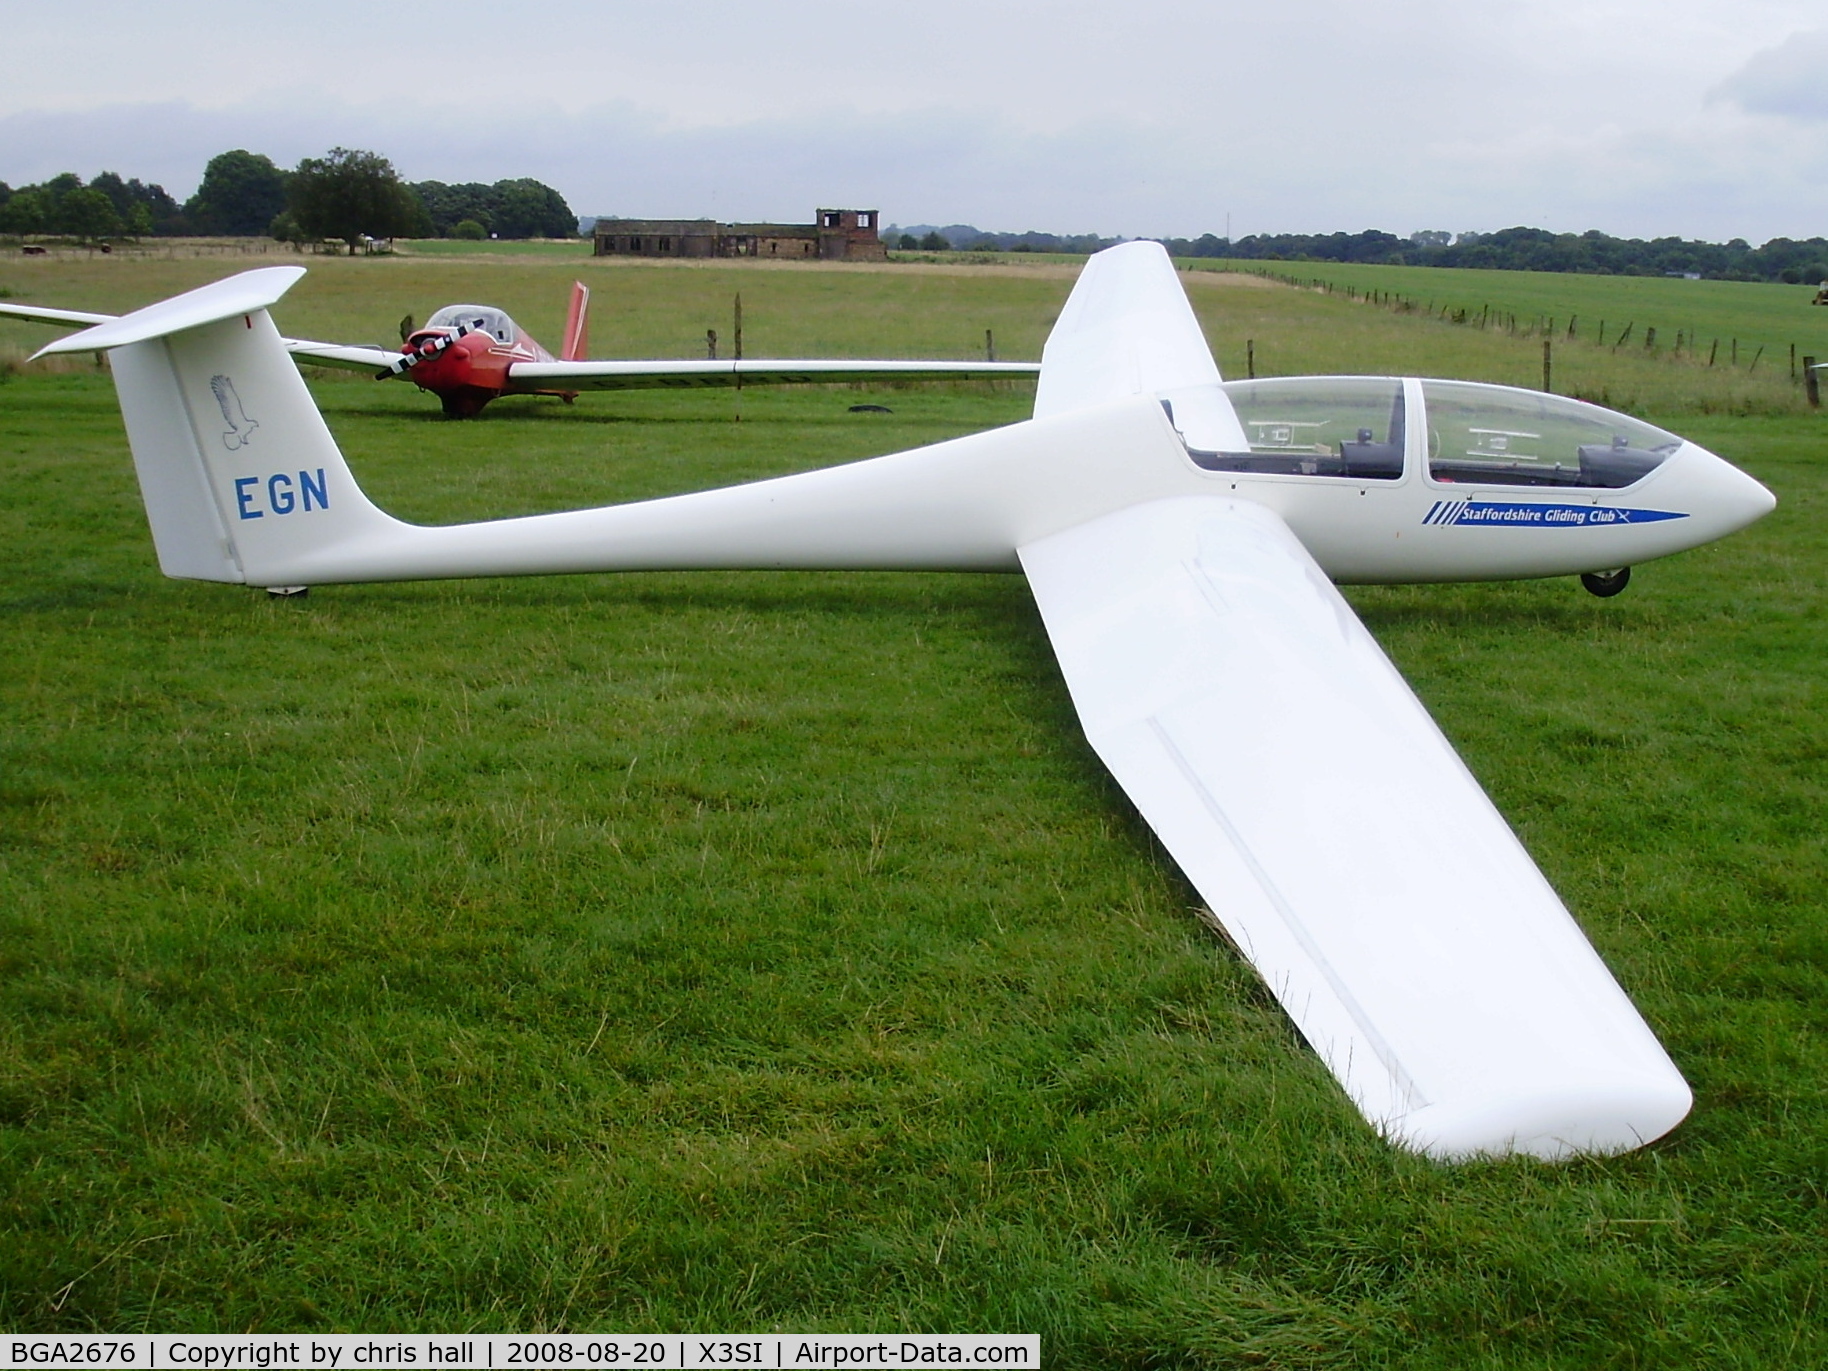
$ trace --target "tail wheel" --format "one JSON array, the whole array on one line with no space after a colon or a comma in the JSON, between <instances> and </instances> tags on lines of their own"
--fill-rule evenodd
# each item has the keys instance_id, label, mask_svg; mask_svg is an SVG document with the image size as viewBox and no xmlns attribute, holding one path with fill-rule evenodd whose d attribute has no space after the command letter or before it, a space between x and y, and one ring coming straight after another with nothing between
<instances>
[{"instance_id":1,"label":"tail wheel","mask_svg":"<svg viewBox=\"0 0 1828 1371\"><path fill-rule=\"evenodd\" d=\"M1602 598L1609 598L1622 592L1630 582L1630 568L1626 567L1613 570L1581 574L1580 580L1583 586L1589 593Z\"/></svg>"}]
</instances>

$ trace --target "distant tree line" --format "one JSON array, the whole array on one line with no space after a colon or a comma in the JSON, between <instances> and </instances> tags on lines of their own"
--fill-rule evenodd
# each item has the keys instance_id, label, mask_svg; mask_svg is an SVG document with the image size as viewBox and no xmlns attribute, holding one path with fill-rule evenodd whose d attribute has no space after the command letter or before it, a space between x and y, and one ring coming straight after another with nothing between
<instances>
[{"instance_id":1,"label":"distant tree line","mask_svg":"<svg viewBox=\"0 0 1828 1371\"><path fill-rule=\"evenodd\" d=\"M1417 232L1404 239L1376 229L1355 233L1254 235L1231 241L1214 235L1158 240L1177 257L1410 265L1643 276L1692 274L1711 279L1804 283L1828 280L1828 238L1775 238L1755 249L1741 238L1722 244L1668 237L1650 240L1617 238L1594 229L1578 235L1518 226L1490 233ZM1124 240L1093 235L1016 234L987 232L970 225L917 225L884 229L884 242L900 250L1090 253Z\"/></svg>"},{"instance_id":2,"label":"distant tree line","mask_svg":"<svg viewBox=\"0 0 1828 1371\"><path fill-rule=\"evenodd\" d=\"M523 239L537 237L576 237L579 222L560 193L532 178L518 178L487 185L476 183L450 185L432 180L410 186L426 211L434 237Z\"/></svg>"},{"instance_id":3,"label":"distant tree line","mask_svg":"<svg viewBox=\"0 0 1828 1371\"><path fill-rule=\"evenodd\" d=\"M1095 235L1061 235L1032 231L1017 234L988 232L963 224L939 226L921 224L905 227L891 225L884 229L882 236L886 245L899 250L921 250L934 251L957 250L1008 252L1091 253L1123 240Z\"/></svg>"},{"instance_id":4,"label":"distant tree line","mask_svg":"<svg viewBox=\"0 0 1828 1371\"><path fill-rule=\"evenodd\" d=\"M1693 274L1712 279L1798 283L1828 279L1828 238L1775 238L1755 249L1741 238L1722 244L1668 237L1650 240L1617 238L1594 229L1580 234L1559 234L1535 228L1517 227L1484 234L1422 231L1403 238L1374 229L1358 233L1254 235L1231 241L1208 234L1196 239L1172 238L1161 241L1176 256L1251 260L1339 262L1646 276Z\"/></svg>"},{"instance_id":5,"label":"distant tree line","mask_svg":"<svg viewBox=\"0 0 1828 1371\"><path fill-rule=\"evenodd\" d=\"M15 190L0 181L0 235L65 235L85 241L154 236L271 236L287 242L340 238L353 246L363 237L571 237L577 234L577 220L557 191L529 178L453 186L434 181L410 185L400 179L388 159L369 151L335 148L323 157L305 159L288 172L263 155L238 148L211 158L195 195L181 205L162 188L105 171L86 184L72 172Z\"/></svg>"},{"instance_id":6,"label":"distant tree line","mask_svg":"<svg viewBox=\"0 0 1828 1371\"><path fill-rule=\"evenodd\" d=\"M87 239L185 232L183 210L159 184L146 185L137 180L125 181L114 172L103 172L87 185L73 173L64 173L41 184L12 188L0 181L0 234L58 234Z\"/></svg>"}]
</instances>

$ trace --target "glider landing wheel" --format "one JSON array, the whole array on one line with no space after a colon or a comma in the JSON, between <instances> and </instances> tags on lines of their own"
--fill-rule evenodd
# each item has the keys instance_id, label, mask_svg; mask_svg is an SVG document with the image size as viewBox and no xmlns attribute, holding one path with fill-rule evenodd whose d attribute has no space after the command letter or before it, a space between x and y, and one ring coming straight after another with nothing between
<instances>
[{"instance_id":1,"label":"glider landing wheel","mask_svg":"<svg viewBox=\"0 0 1828 1371\"><path fill-rule=\"evenodd\" d=\"M1597 597L1608 598L1615 596L1625 589L1630 580L1630 567L1625 567L1614 570L1581 574L1580 580L1586 590Z\"/></svg>"}]
</instances>

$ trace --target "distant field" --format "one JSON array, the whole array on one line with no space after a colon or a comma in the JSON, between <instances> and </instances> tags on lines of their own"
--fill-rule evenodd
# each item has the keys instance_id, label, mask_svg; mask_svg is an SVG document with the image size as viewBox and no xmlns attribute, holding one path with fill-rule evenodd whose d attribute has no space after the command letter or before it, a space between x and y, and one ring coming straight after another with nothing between
<instances>
[{"instance_id":1,"label":"distant field","mask_svg":"<svg viewBox=\"0 0 1828 1371\"><path fill-rule=\"evenodd\" d=\"M1484 309L1517 316L1522 323L1554 319L1556 338L1565 340L1572 321L1579 342L1598 345L1602 323L1606 347L1613 347L1629 325L1633 332L1619 352L1643 351L1647 329L1655 328L1657 351L1668 354L1682 333L1688 351L1706 356L1716 340L1720 346L1715 367L1728 365L1736 339L1739 367L1748 368L1761 347L1764 351L1758 367L1788 375L1790 349L1828 361L1828 308L1811 305L1818 286L1572 274L1348 265L1308 262L1236 262L1216 267L1328 281L1336 287L1403 295L1423 307L1462 309L1476 316ZM1195 269L1213 269L1205 261Z\"/></svg>"},{"instance_id":2,"label":"distant field","mask_svg":"<svg viewBox=\"0 0 1828 1371\"><path fill-rule=\"evenodd\" d=\"M252 261L235 256L0 258L0 288L17 300L110 311L124 310L248 266L297 261L311 270L277 312L282 327L300 336L391 345L404 314L422 320L439 305L468 299L500 305L549 345L560 336L570 280L582 279L594 287L591 341L597 356L703 357L706 329L715 329L729 352L734 295L743 294L747 356L983 357L987 328L1002 359L1036 358L1077 268L1027 254L938 254L884 264L670 263L572 254L568 244L498 244L496 256L469 254L343 258L278 253ZM1419 270L1359 289L1407 290L1411 284L1486 276L1521 293L1484 302L1511 312L1533 307L1531 290L1560 325L1553 340L1554 389L1639 413L1794 413L1803 410L1803 392L1774 343L1754 370L1750 328L1760 318L1784 321L1779 302L1796 300L1792 288L1727 285L1725 297L1753 302L1717 321L1745 325L1740 366L1691 351L1672 358L1673 328L1659 325L1658 348L1598 346L1584 333L1567 340L1565 309L1598 326L1583 291L1625 292L1623 312L1639 343L1655 309L1701 282ZM1251 343L1258 375L1290 374L1308 370L1442 375L1541 386L1541 336L1450 324L1416 313L1393 321L1386 310L1345 297L1272 286L1248 271L1210 271L1198 264L1184 276L1224 374L1245 376ZM44 342L43 328L0 321L0 355L20 356ZM1828 313L1799 305L1805 323Z\"/></svg>"},{"instance_id":3,"label":"distant field","mask_svg":"<svg viewBox=\"0 0 1828 1371\"><path fill-rule=\"evenodd\" d=\"M496 258L469 256L318 257L285 253L259 260L194 258L0 258L0 286L13 300L108 312L124 311L251 266L299 264L310 273L275 312L281 328L299 336L398 345L398 321L408 313L421 321L443 304L466 301L500 305L551 347L560 337L572 279L592 286L591 339L595 353L606 356L703 357L706 329L716 328L729 355L734 295L743 295L746 354L752 357L805 355L982 358L985 329L994 330L999 356L1037 358L1049 324L1071 284L1071 272L1051 267L1004 272L938 265L890 269L837 265L695 264L685 267L639 260L513 253ZM0 346L35 349L52 335L41 326L0 320Z\"/></svg>"},{"instance_id":4,"label":"distant field","mask_svg":"<svg viewBox=\"0 0 1828 1371\"><path fill-rule=\"evenodd\" d=\"M704 573L323 588L297 603L157 575L108 379L91 369L0 373L0 1325L10 1329L978 1329L1040 1332L1049 1366L1088 1368L1816 1367L1828 1362L1828 853L1821 818L1828 795L1828 423L1759 375L1713 378L1659 360L1570 349L1569 368L1741 463L1779 492L1779 512L1731 541L1645 567L1619 600L1595 601L1568 581L1350 593L1697 1087L1695 1116L1653 1149L1609 1162L1436 1167L1378 1144L1251 974L1189 912L1194 898L1087 748L1020 577ZM315 381L328 420L379 503L420 521L489 517L718 484L933 441L1025 415L1027 385L751 392L725 393L507 402L459 425L407 385ZM1004 356L1036 356L1071 276L937 265L878 271L592 266L598 352L691 357L742 291L750 352L975 356L990 326ZM1264 372L1432 370L1528 384L1540 345L1245 279L1187 278L1226 372L1242 375L1247 337ZM385 342L399 317L463 297L500 303L550 341L578 262L322 258L277 313L288 331ZM208 260L4 260L0 288L42 303L122 310L234 269ZM35 346L47 331L0 324L0 347Z\"/></svg>"}]
</instances>

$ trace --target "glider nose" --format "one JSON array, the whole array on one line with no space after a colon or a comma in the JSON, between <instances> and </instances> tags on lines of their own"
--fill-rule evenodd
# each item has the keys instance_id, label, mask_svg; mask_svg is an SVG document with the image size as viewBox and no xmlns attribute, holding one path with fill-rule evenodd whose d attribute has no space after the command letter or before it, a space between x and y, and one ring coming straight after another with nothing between
<instances>
[{"instance_id":1,"label":"glider nose","mask_svg":"<svg viewBox=\"0 0 1828 1371\"><path fill-rule=\"evenodd\" d=\"M1705 506L1713 537L1721 537L1742 529L1768 514L1775 508L1776 499L1773 493L1758 481L1730 463L1696 444L1688 442L1688 455L1691 463L1699 469L1706 496Z\"/></svg>"}]
</instances>

